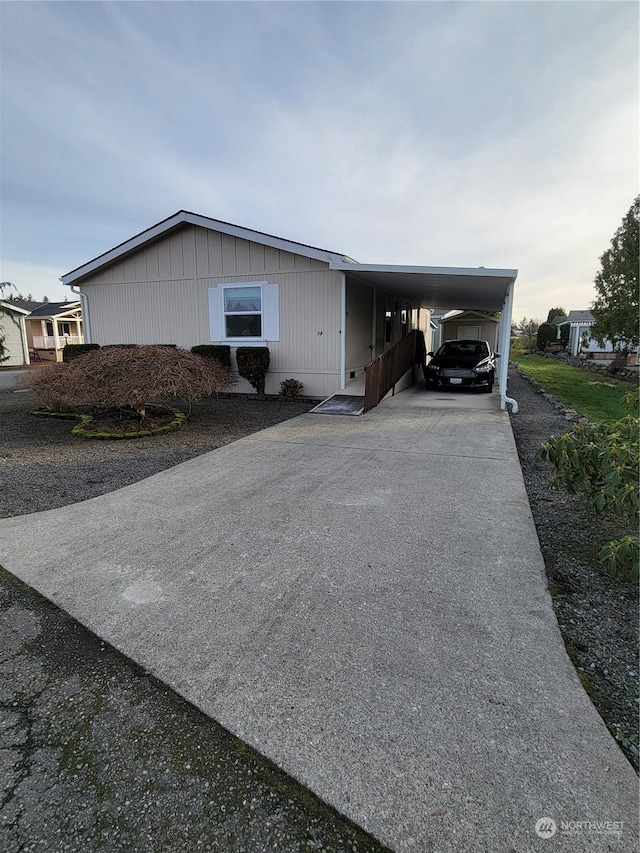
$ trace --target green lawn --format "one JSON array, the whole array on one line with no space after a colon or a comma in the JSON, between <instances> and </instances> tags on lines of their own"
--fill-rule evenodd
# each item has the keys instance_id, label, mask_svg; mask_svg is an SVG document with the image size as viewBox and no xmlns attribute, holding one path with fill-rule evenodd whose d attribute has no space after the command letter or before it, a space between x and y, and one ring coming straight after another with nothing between
<instances>
[{"instance_id":1,"label":"green lawn","mask_svg":"<svg viewBox=\"0 0 640 853\"><path fill-rule=\"evenodd\" d=\"M525 372L548 392L595 423L619 419L632 412L625 400L625 395L634 388L633 384L617 380L612 377L569 365L559 361L542 356L514 353L510 360L517 362Z\"/></svg>"}]
</instances>

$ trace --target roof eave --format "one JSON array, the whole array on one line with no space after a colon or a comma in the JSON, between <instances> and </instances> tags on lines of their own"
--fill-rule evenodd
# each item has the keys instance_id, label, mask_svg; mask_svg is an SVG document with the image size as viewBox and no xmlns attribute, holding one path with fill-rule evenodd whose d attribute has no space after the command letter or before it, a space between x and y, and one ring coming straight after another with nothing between
<instances>
[{"instance_id":1,"label":"roof eave","mask_svg":"<svg viewBox=\"0 0 640 853\"><path fill-rule=\"evenodd\" d=\"M499 278L504 278L509 281L515 281L518 274L518 269L499 269L480 267L476 268L442 267L404 265L389 265L348 263L342 262L330 262L330 268L336 270L358 272L401 272L407 274L465 276Z\"/></svg>"},{"instance_id":2,"label":"roof eave","mask_svg":"<svg viewBox=\"0 0 640 853\"><path fill-rule=\"evenodd\" d=\"M4 300L0 300L0 305L8 309L9 310L17 312L24 315L28 316L31 312L16 305L12 304L11 300L6 301Z\"/></svg>"},{"instance_id":3,"label":"roof eave","mask_svg":"<svg viewBox=\"0 0 640 853\"><path fill-rule=\"evenodd\" d=\"M347 256L270 235L182 210L164 220L64 275L60 279L63 285L69 286L81 281L104 267L114 263L186 224L190 224L291 253L300 255L327 263L338 262L349 263Z\"/></svg>"}]
</instances>

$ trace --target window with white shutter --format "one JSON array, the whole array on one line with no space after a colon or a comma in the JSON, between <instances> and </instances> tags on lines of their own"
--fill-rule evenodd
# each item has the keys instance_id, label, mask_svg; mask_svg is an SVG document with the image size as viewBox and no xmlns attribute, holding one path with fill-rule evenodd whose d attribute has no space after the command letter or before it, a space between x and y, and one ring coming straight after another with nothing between
<instances>
[{"instance_id":1,"label":"window with white shutter","mask_svg":"<svg viewBox=\"0 0 640 853\"><path fill-rule=\"evenodd\" d=\"M265 282L228 282L209 288L210 340L226 342L239 345L258 344L279 340L279 300L278 285Z\"/></svg>"}]
</instances>

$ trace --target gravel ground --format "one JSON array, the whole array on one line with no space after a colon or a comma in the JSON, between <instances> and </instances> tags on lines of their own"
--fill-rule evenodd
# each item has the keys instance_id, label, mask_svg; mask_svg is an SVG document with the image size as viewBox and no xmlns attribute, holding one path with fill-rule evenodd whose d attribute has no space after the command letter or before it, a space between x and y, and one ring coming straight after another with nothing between
<instances>
[{"instance_id":1,"label":"gravel ground","mask_svg":"<svg viewBox=\"0 0 640 853\"><path fill-rule=\"evenodd\" d=\"M597 516L583 498L552 487L553 465L534 459L540 444L551 435L565 433L571 425L562 413L549 402L512 368L508 391L520 404L520 412L511 418L525 483L544 558L555 611L567 650L588 693L605 722L632 764L638 770L638 590L636 585L609 578L598 570L597 556L600 547L608 541L633 531L632 525L618 519Z\"/></svg>"},{"instance_id":2,"label":"gravel ground","mask_svg":"<svg viewBox=\"0 0 640 853\"><path fill-rule=\"evenodd\" d=\"M52 418L35 418L28 413L37 405L31 392L0 393L0 518L56 508L97 496L131 484L193 457L308 411L316 404L308 402L222 398L202 401L193 406L192 417L175 433L135 440L82 440L69 435L74 422Z\"/></svg>"}]
</instances>

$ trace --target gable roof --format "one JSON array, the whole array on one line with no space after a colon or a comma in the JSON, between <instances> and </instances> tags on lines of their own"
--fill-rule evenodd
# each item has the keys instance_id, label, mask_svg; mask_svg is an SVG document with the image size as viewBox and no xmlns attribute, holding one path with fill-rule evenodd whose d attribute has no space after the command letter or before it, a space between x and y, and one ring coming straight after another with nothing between
<instances>
[{"instance_id":1,"label":"gable roof","mask_svg":"<svg viewBox=\"0 0 640 853\"><path fill-rule=\"evenodd\" d=\"M591 324L595 324L595 319L590 310L570 310L568 316L556 318L554 321L557 325L563 325L567 323Z\"/></svg>"},{"instance_id":2,"label":"gable roof","mask_svg":"<svg viewBox=\"0 0 640 853\"><path fill-rule=\"evenodd\" d=\"M81 304L80 301L70 301L66 302L54 303L50 302L42 304L38 308L31 312L30 317L38 317L42 318L53 317L79 310Z\"/></svg>"},{"instance_id":3,"label":"gable roof","mask_svg":"<svg viewBox=\"0 0 640 853\"><path fill-rule=\"evenodd\" d=\"M43 303L31 300L15 299L7 299L5 300L0 300L3 306L10 310L14 310L22 314L29 314L42 305Z\"/></svg>"},{"instance_id":4,"label":"gable roof","mask_svg":"<svg viewBox=\"0 0 640 853\"><path fill-rule=\"evenodd\" d=\"M127 240L79 267L63 275L60 279L64 285L71 285L92 274L103 267L111 264L161 238L188 225L193 225L291 253L330 263L333 261L347 263L356 263L343 254L307 245L204 216L181 209L173 215Z\"/></svg>"},{"instance_id":5,"label":"gable roof","mask_svg":"<svg viewBox=\"0 0 640 853\"><path fill-rule=\"evenodd\" d=\"M441 325L454 319L463 319L469 317L473 317L494 322L499 323L499 319L489 314L484 313L472 310L453 310L448 312L442 317L438 318L438 321Z\"/></svg>"}]
</instances>

